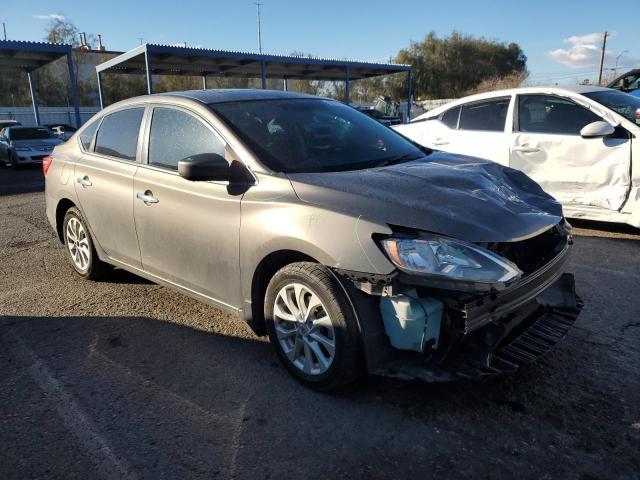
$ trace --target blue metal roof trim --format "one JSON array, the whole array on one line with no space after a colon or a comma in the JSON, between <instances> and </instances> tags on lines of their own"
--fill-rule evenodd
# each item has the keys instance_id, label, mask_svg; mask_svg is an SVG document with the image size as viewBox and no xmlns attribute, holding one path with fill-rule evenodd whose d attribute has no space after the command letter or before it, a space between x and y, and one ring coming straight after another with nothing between
<instances>
[{"instance_id":1,"label":"blue metal roof trim","mask_svg":"<svg viewBox=\"0 0 640 480\"><path fill-rule=\"evenodd\" d=\"M71 51L72 46L67 44L52 43L46 42L24 41L8 40L0 40L0 50L22 50L26 52L35 52L56 53L65 54Z\"/></svg>"},{"instance_id":2,"label":"blue metal roof trim","mask_svg":"<svg viewBox=\"0 0 640 480\"><path fill-rule=\"evenodd\" d=\"M172 45L150 44L145 44L149 53L164 53L189 54L190 50L193 54L201 56L203 52L208 56L227 56L230 58L253 58L257 61L293 61L296 63L336 64L354 66L361 66L381 68L386 68L388 67L405 71L411 69L411 65L387 63L383 63L346 59L319 57L310 57L289 55L273 54L263 54L252 52L209 49L201 47L184 47Z\"/></svg>"},{"instance_id":3,"label":"blue metal roof trim","mask_svg":"<svg viewBox=\"0 0 640 480\"><path fill-rule=\"evenodd\" d=\"M249 60L253 62L260 62L286 64L319 65L368 69L376 69L392 73L411 71L412 67L408 65L349 60L312 57L292 56L273 54L261 54L253 52L245 52L208 49L200 47L185 47L169 45L149 44L143 44L116 57L100 64L96 68L98 73L111 69L118 70L120 64L139 56L147 54L170 54L178 56L194 56L204 58L223 58L235 60Z\"/></svg>"}]
</instances>

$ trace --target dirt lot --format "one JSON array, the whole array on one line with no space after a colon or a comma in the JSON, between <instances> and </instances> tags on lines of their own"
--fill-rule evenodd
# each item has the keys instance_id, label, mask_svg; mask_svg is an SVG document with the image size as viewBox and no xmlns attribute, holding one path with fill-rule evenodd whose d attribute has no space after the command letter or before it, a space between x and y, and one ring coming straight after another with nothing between
<instances>
[{"instance_id":1,"label":"dirt lot","mask_svg":"<svg viewBox=\"0 0 640 480\"><path fill-rule=\"evenodd\" d=\"M426 384L368 378L347 391L333 396L313 393L295 383L279 364L269 344L255 337L239 319L121 271L101 284L83 281L74 274L44 216L41 171L0 168L0 478L109 478L263 478L412 478L599 479L640 478L640 301L640 235L633 229L618 228L613 234L601 225L580 224L571 267L586 308L568 338L540 362L514 376L486 383Z\"/></svg>"}]
</instances>

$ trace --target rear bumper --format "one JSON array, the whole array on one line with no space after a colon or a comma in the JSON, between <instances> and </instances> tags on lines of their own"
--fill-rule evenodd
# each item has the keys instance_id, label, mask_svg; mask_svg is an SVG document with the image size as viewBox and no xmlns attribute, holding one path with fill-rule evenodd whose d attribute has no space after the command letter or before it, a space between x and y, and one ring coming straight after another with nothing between
<instances>
[{"instance_id":1,"label":"rear bumper","mask_svg":"<svg viewBox=\"0 0 640 480\"><path fill-rule=\"evenodd\" d=\"M439 358L429 357L417 352L395 350L391 358L374 369L370 369L370 373L397 378L427 381L449 381L459 379L475 379L515 371L522 366L533 362L548 352L564 337L577 318L582 308L582 302L576 294L573 274L562 274L542 291L515 309L505 313L501 318L493 318L491 322L476 330L463 336L446 355Z\"/></svg>"}]
</instances>

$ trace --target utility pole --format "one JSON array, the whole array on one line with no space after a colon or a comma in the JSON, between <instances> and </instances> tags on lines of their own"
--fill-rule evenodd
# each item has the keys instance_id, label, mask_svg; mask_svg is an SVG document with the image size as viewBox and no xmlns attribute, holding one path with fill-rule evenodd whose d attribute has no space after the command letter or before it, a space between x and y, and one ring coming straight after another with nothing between
<instances>
[{"instance_id":1,"label":"utility pole","mask_svg":"<svg viewBox=\"0 0 640 480\"><path fill-rule=\"evenodd\" d=\"M607 38L609 34L605 31L603 35L603 39L602 48L599 67L598 86L601 86L602 82L602 77L604 62Z\"/></svg>"},{"instance_id":2,"label":"utility pole","mask_svg":"<svg viewBox=\"0 0 640 480\"><path fill-rule=\"evenodd\" d=\"M261 29L261 21L260 6L264 4L258 2L254 2L257 8L257 19L258 39L259 53L262 54Z\"/></svg>"},{"instance_id":3,"label":"utility pole","mask_svg":"<svg viewBox=\"0 0 640 480\"><path fill-rule=\"evenodd\" d=\"M2 23L4 38L5 42L7 39L6 26L5 22L2 22Z\"/></svg>"}]
</instances>

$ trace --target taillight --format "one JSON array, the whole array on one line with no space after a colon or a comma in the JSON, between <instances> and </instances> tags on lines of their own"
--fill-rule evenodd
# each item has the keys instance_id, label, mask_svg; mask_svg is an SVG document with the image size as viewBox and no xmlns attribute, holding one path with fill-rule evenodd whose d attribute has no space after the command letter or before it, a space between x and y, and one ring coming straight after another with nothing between
<instances>
[{"instance_id":1,"label":"taillight","mask_svg":"<svg viewBox=\"0 0 640 480\"><path fill-rule=\"evenodd\" d=\"M46 177L49 169L53 161L53 157L49 156L45 156L42 161L42 167L45 178Z\"/></svg>"},{"instance_id":2,"label":"taillight","mask_svg":"<svg viewBox=\"0 0 640 480\"><path fill-rule=\"evenodd\" d=\"M638 122L640 119L640 108L638 108L637 110L636 108L635 118ZM636 123L638 123L637 121Z\"/></svg>"}]
</instances>

